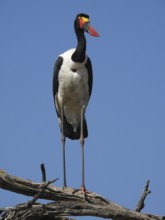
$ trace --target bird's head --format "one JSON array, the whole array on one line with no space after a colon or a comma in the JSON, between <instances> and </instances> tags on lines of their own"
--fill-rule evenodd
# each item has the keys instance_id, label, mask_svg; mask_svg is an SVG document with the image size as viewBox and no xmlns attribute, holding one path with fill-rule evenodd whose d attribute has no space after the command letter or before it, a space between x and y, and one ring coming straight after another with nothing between
<instances>
[{"instance_id":1,"label":"bird's head","mask_svg":"<svg viewBox=\"0 0 165 220\"><path fill-rule=\"evenodd\" d=\"M91 35L96 37L100 36L99 35L96 31L90 24L89 16L87 14L81 13L77 15L75 21L75 29L77 29L85 31Z\"/></svg>"}]
</instances>

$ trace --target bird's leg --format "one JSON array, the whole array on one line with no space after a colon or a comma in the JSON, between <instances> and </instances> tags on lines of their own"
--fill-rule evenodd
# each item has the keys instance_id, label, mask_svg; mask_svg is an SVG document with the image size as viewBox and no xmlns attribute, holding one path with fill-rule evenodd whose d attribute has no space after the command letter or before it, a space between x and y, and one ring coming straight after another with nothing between
<instances>
[{"instance_id":1,"label":"bird's leg","mask_svg":"<svg viewBox=\"0 0 165 220\"><path fill-rule=\"evenodd\" d=\"M82 161L82 179L81 188L83 193L85 193L86 189L85 188L85 178L84 163L84 134L83 130L84 120L84 116L85 106L82 106L81 111L81 118L80 133L80 141L81 149L82 153L81 151Z\"/></svg>"},{"instance_id":2,"label":"bird's leg","mask_svg":"<svg viewBox=\"0 0 165 220\"><path fill-rule=\"evenodd\" d=\"M65 142L64 127L64 109L62 104L61 111L61 127L62 135L61 133L62 148L63 162L63 186L64 188L67 187L66 182L66 171L65 156Z\"/></svg>"},{"instance_id":3,"label":"bird's leg","mask_svg":"<svg viewBox=\"0 0 165 220\"><path fill-rule=\"evenodd\" d=\"M82 161L82 178L81 189L75 189L73 192L73 194L81 190L82 194L83 192L84 200L87 201L88 201L87 194L90 194L90 192L86 190L85 185L85 176L84 161L84 128L83 130L84 124L84 118L85 106L82 106L81 111L81 120L80 124L81 122L80 127L80 141L81 149L82 153L81 151Z\"/></svg>"}]
</instances>

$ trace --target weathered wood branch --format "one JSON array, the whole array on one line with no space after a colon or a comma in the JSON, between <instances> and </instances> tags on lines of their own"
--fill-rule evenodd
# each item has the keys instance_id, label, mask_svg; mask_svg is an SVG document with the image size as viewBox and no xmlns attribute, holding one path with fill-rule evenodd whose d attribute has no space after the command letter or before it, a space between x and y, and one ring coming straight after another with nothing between
<instances>
[{"instance_id":1,"label":"weathered wood branch","mask_svg":"<svg viewBox=\"0 0 165 220\"><path fill-rule=\"evenodd\" d=\"M75 189L69 188L64 189L62 188L58 188L54 186L47 184L46 188L38 193L41 183L37 183L10 175L4 171L0 169L0 188L21 194L33 197L38 194L38 198L57 201L46 204L33 203L31 207L26 207L25 204L19 205L13 208L5 209L0 209L3 211L7 211L13 214L12 220L40 219L44 219L45 215L49 220L65 218L69 216L93 216L112 219L117 220L164 220L165 217L140 213L135 211L132 211L114 203L108 199L104 198L97 194L93 193L88 194L88 200L84 201L83 197L80 192L73 193Z\"/></svg>"}]
</instances>

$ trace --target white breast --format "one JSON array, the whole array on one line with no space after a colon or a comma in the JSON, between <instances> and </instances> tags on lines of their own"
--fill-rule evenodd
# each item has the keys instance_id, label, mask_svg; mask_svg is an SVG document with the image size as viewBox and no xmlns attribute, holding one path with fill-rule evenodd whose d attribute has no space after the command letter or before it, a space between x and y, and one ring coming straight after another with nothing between
<instances>
[{"instance_id":1,"label":"white breast","mask_svg":"<svg viewBox=\"0 0 165 220\"><path fill-rule=\"evenodd\" d=\"M88 73L86 68L85 65L87 58L86 58L84 63L74 63L71 59L71 57L75 49L71 49L66 52L60 55L63 59L63 63L60 69L58 81L59 79L59 85L58 96L59 104L64 106L64 114L68 122L73 125L75 131L77 128L80 123L80 114L82 106L87 106L89 99L88 77Z\"/></svg>"}]
</instances>

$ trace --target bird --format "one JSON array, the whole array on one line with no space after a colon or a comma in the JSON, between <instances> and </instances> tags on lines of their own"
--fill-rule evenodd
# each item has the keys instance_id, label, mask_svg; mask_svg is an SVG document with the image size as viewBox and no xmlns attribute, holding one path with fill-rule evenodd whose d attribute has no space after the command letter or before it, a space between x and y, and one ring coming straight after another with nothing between
<instances>
[{"instance_id":1,"label":"bird","mask_svg":"<svg viewBox=\"0 0 165 220\"><path fill-rule=\"evenodd\" d=\"M76 48L70 49L59 55L54 65L53 76L53 95L55 108L57 115L61 132L62 151L63 165L63 188L67 188L66 177L65 148L65 142L66 138L73 140L80 140L81 151L82 175L82 180L80 190L85 193L86 189L85 187L84 168L84 139L88 137L88 131L87 124L85 116L86 109L91 95L93 82L93 77L92 66L90 58L86 55L86 38L83 32L86 32L95 37L99 37L99 35L96 31L90 24L90 20L88 15L84 13L79 13L76 17L74 21L74 28L77 39L77 44Z\"/></svg>"}]
</instances>

